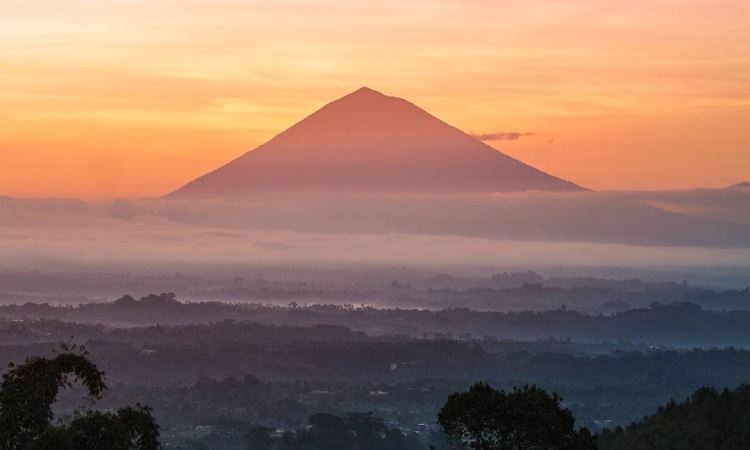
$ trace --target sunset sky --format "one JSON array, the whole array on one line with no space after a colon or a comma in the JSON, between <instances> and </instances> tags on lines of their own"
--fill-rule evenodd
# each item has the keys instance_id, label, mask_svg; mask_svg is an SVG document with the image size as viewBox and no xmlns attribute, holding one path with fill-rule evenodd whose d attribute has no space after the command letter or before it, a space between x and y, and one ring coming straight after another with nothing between
<instances>
[{"instance_id":1,"label":"sunset sky","mask_svg":"<svg viewBox=\"0 0 750 450\"><path fill-rule=\"evenodd\" d=\"M750 0L615 0L505 1L475 0L293 1L205 0L0 0L0 195L19 197L71 197L95 200L160 196L258 145L326 103L362 86L407 99L466 132L504 137L487 143L541 169L596 190L719 187L750 179Z\"/></svg>"}]
</instances>

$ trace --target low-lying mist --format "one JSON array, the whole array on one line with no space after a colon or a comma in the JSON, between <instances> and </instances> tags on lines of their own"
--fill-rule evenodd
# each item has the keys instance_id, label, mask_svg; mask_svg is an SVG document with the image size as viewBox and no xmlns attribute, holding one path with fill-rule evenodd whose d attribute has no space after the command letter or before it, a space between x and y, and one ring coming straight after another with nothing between
<instances>
[{"instance_id":1,"label":"low-lying mist","mask_svg":"<svg viewBox=\"0 0 750 450\"><path fill-rule=\"evenodd\" d=\"M91 270L117 269L168 272L195 265L247 264L308 265L395 264L432 267L628 266L635 267L740 265L750 260L750 191L739 189L664 192L550 193L523 193L486 196L400 195L326 195L318 194L250 197L240 201L215 200L175 201L155 199L94 204L73 200L36 200L0 199L0 269Z\"/></svg>"}]
</instances>

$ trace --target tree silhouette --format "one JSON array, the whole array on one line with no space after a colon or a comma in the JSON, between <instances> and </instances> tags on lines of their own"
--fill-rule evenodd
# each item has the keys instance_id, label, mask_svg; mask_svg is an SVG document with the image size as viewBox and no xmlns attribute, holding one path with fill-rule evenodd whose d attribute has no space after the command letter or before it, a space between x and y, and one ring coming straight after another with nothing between
<instances>
[{"instance_id":1,"label":"tree silhouette","mask_svg":"<svg viewBox=\"0 0 750 450\"><path fill-rule=\"evenodd\" d=\"M103 412L86 409L77 411L71 420L54 425L52 406L60 389L71 387L76 381L87 390L92 403L101 398L106 388L104 374L88 359L84 348L81 354L71 352L65 347L66 352L51 359L40 357L29 357L20 365L11 364L3 375L0 387L0 450L34 450L38 449L79 450L109 449L114 450L154 450L160 448L158 427L148 407L139 405L123 408L113 412ZM79 350L74 346L72 350Z\"/></svg>"},{"instance_id":2,"label":"tree silhouette","mask_svg":"<svg viewBox=\"0 0 750 450\"><path fill-rule=\"evenodd\" d=\"M521 389L516 388L510 393L496 390L486 383L475 383L467 392L455 393L450 396L438 415L438 422L458 447L480 450L587 450L596 448L594 437L584 428L578 430L574 429L574 419L570 411L561 407L561 398L555 394L550 395L542 389L535 386L526 386Z\"/></svg>"},{"instance_id":3,"label":"tree silhouette","mask_svg":"<svg viewBox=\"0 0 750 450\"><path fill-rule=\"evenodd\" d=\"M655 414L643 418L624 428L618 427L613 430L604 429L599 436L599 446L605 450L652 449L679 449L692 450L709 449L738 450L750 448L750 385L741 385L734 391L726 389L720 391L706 386L697 390L685 401L678 403L672 400L658 409Z\"/></svg>"}]
</instances>

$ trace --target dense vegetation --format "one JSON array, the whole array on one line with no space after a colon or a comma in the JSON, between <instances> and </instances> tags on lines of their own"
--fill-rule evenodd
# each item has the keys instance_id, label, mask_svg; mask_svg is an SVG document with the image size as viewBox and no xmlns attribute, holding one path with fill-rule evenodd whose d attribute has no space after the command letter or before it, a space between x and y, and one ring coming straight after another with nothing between
<instances>
[{"instance_id":1,"label":"dense vegetation","mask_svg":"<svg viewBox=\"0 0 750 450\"><path fill-rule=\"evenodd\" d=\"M445 438L435 418L452 393L466 390L477 380L484 380L512 395L515 387L529 383L562 396L564 401L551 394L549 400L594 432L629 423L673 399L685 398L702 386L735 387L748 381L750 362L750 316L749 312L709 310L691 303L644 303L646 299L677 299L696 294L700 304L707 299L700 290L677 283L620 282L597 280L556 280L557 286L539 286L533 273L494 276L485 286L452 277L435 278L423 284L389 283L388 290L396 296L411 295L476 301L480 299L531 299L531 304L581 294L580 299L609 299L612 314L602 314L557 307L544 311L478 311L460 307L438 310L373 308L346 304L300 305L290 293L288 305L179 301L174 294L123 296L114 301L72 306L28 303L0 305L0 360L21 363L31 355L45 354L62 342L85 343L98 367L110 374L108 396L97 401L96 420L117 421L119 405L145 403L153 407L153 417L161 427L160 439L171 448L196 450L205 448L282 450L324 448L334 441L351 448L445 448ZM67 426L84 426L87 415L76 414L83 392L73 387L56 395L55 416L67 418ZM601 446L621 440L632 428L601 434ZM746 293L742 290L714 292L711 296L741 301ZM279 293L280 286L239 280L236 286L265 286L269 295ZM638 295L646 306L630 309L624 300L626 293L630 302ZM299 285L294 289L307 290L311 285Z\"/></svg>"},{"instance_id":2,"label":"dense vegetation","mask_svg":"<svg viewBox=\"0 0 750 450\"><path fill-rule=\"evenodd\" d=\"M458 392L451 395L438 414L438 421L452 443L458 446L479 450L507 450L530 449L561 450L596 450L595 439L587 429L575 429L574 425L575 421L571 412L561 406L561 398L556 394L551 395L536 386L526 386L522 388L515 388L510 392L496 390L486 383L476 383L465 392Z\"/></svg>"},{"instance_id":3,"label":"dense vegetation","mask_svg":"<svg viewBox=\"0 0 750 450\"><path fill-rule=\"evenodd\" d=\"M681 403L670 401L653 415L644 418L625 428L619 427L612 431L606 429L599 437L600 449L606 450L656 449L663 450L702 450L707 449L738 450L750 448L750 385L743 385L734 390L720 390L705 387L697 390L688 399Z\"/></svg>"},{"instance_id":4,"label":"dense vegetation","mask_svg":"<svg viewBox=\"0 0 750 450\"><path fill-rule=\"evenodd\" d=\"M146 324L204 324L227 319L258 322L264 324L306 326L322 324L343 326L372 335L401 335L414 337L473 338L531 340L553 338L592 343L624 341L685 348L723 346L750 347L750 311L711 311L690 303L652 304L645 308L632 309L608 315L584 313L565 309L544 311L486 312L457 308L443 310L393 309L378 309L366 306L338 305L285 306L209 303L180 303L172 293L150 295L138 300L126 295L112 303L92 303L72 307L32 304L0 306L0 320L15 321L30 319L49 319L130 327Z\"/></svg>"},{"instance_id":5,"label":"dense vegetation","mask_svg":"<svg viewBox=\"0 0 750 450\"><path fill-rule=\"evenodd\" d=\"M746 275L733 275L717 272L710 276L693 273L655 273L614 270L606 271L620 280L590 277L546 277L536 272L505 272L486 277L472 277L447 274L428 274L402 267L326 269L260 268L254 267L242 272L247 276L205 277L177 273L168 275L139 275L128 273L86 273L0 272L0 303L28 303L75 304L99 302L129 291L140 296L153 292L176 292L181 299L192 302L213 302L286 305L293 302L300 305L319 304L361 304L386 308L413 308L437 310L455 308L502 312L523 310L544 311L565 307L570 310L607 314L637 308L644 308L653 302L668 303L691 302L710 310L750 310L750 278ZM634 278L640 274L644 279Z\"/></svg>"},{"instance_id":6,"label":"dense vegetation","mask_svg":"<svg viewBox=\"0 0 750 450\"><path fill-rule=\"evenodd\" d=\"M92 401L100 399L106 389L103 373L83 354L66 352L53 358L30 357L23 364L10 366L3 375L0 387L0 449L5 450L155 450L159 448L159 430L149 408L139 405L108 411L97 411L87 408L76 410L74 416L54 423L53 405L60 389L69 388L77 381L82 385Z\"/></svg>"},{"instance_id":7,"label":"dense vegetation","mask_svg":"<svg viewBox=\"0 0 750 450\"><path fill-rule=\"evenodd\" d=\"M670 351L623 343L583 344L565 340L515 341L445 337L371 336L340 326L276 326L247 322L224 321L213 324L119 328L45 320L7 323L5 338L17 343L0 345L0 360L21 362L28 355L43 354L71 336L86 344L94 361L109 374L111 384L108 397L97 403L103 408L117 408L120 404L149 403L163 431L163 439L174 447L199 439L221 443L221 448L243 448L246 429L258 425L286 433L303 428L311 415L323 412L345 418L351 412L369 412L384 419L387 427L404 429L426 443L437 429L434 418L447 397L481 378L504 390L529 382L564 396L564 406L574 414L579 424L597 430L610 425L623 425L654 410L672 398L683 398L701 386L733 387L747 381L750 370L750 351L729 348ZM76 404L73 392L62 392L58 406L71 415Z\"/></svg>"},{"instance_id":8,"label":"dense vegetation","mask_svg":"<svg viewBox=\"0 0 750 450\"><path fill-rule=\"evenodd\" d=\"M743 384L735 390L700 387L682 404L671 400L655 413L625 427L605 428L595 437L585 428L576 428L574 416L555 392L551 394L536 386L513 387L511 391L497 390L485 382L472 384L466 391L449 394L436 416L440 429L420 424L421 430L404 431L372 413L312 413L307 419L307 425L284 429L258 424L269 419L262 414L256 422L246 422L218 417L214 425L180 440L171 440L170 447L191 450L214 448L253 450L423 450L428 447L441 450L461 448L480 450L615 450L648 449L661 450L746 449L750 443L750 385ZM150 408L139 405L121 408L90 409L93 402L101 399L105 390L104 373L88 359L87 351L76 353L67 351L52 358L30 357L22 364L9 366L3 375L0 387L0 450L54 449L59 450L156 450L161 447L159 428ZM202 380L192 388L188 403L204 405L220 397L235 398L238 405L264 404L263 393L267 387L259 379L247 377L241 382L227 380L221 384ZM91 404L55 422L53 408L61 389L71 391L75 384L81 385ZM287 403L288 412L299 414L302 404ZM315 406L318 411L330 408L331 403L320 403ZM386 391L371 391L370 395L382 396ZM306 392L309 387L297 384L297 389ZM355 401L360 407L367 403Z\"/></svg>"}]
</instances>

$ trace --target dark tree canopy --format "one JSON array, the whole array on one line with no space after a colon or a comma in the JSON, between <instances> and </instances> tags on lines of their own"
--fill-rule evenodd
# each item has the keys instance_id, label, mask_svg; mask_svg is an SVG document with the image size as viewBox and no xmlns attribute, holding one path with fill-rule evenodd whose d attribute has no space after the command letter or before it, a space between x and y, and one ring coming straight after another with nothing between
<instances>
[{"instance_id":1,"label":"dark tree canopy","mask_svg":"<svg viewBox=\"0 0 750 450\"><path fill-rule=\"evenodd\" d=\"M651 416L646 417L624 429L606 430L599 435L599 442L602 449L612 450L647 449L676 450L697 450L710 449L737 450L750 448L750 385L743 385L734 391L726 390L720 391L705 387L694 392L691 397L682 403L671 401Z\"/></svg>"},{"instance_id":2,"label":"dark tree canopy","mask_svg":"<svg viewBox=\"0 0 750 450\"><path fill-rule=\"evenodd\" d=\"M106 389L103 373L84 354L64 353L53 358L31 357L19 366L11 364L3 375L0 387L0 450L33 450L37 449L76 450L154 450L159 448L159 431L149 408L141 405L123 408L113 412L102 412L86 409L76 412L72 419L54 425L52 406L60 389L70 387L77 381L87 390L92 401L100 399Z\"/></svg>"},{"instance_id":3,"label":"dark tree canopy","mask_svg":"<svg viewBox=\"0 0 750 450\"><path fill-rule=\"evenodd\" d=\"M508 393L496 390L486 383L476 383L465 392L455 393L450 396L438 415L438 422L456 445L477 450L584 450L596 448L594 437L584 428L578 430L574 429L574 419L570 411L561 407L561 399L555 394L550 395L536 386L526 386Z\"/></svg>"}]
</instances>

